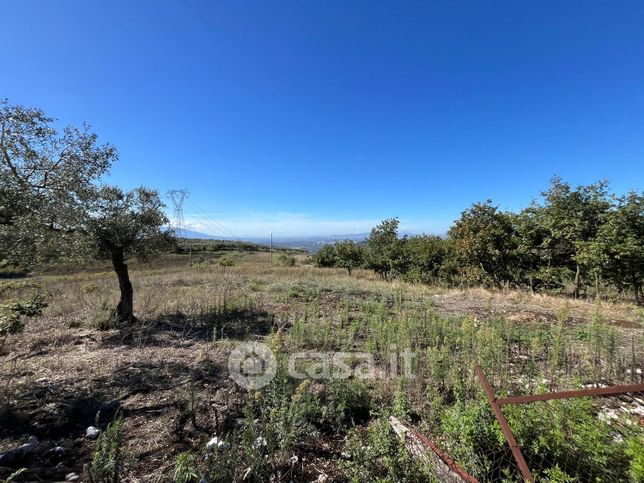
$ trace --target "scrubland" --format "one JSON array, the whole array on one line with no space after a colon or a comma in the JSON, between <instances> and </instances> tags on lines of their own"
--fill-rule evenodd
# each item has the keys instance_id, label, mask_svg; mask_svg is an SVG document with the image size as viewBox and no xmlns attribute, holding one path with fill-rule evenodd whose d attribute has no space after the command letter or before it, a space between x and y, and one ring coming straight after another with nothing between
<instances>
[{"instance_id":1,"label":"scrubland","mask_svg":"<svg viewBox=\"0 0 644 483\"><path fill-rule=\"evenodd\" d=\"M40 439L39 449L19 463L26 469L15 480L62 480L73 471L85 482L91 469L96 480L150 481L429 481L432 473L409 455L388 426L389 414L408 420L481 481L519 481L516 467L472 368L481 365L497 394L526 394L586 386L642 383L644 360L644 312L632 303L570 299L515 290L457 289L379 280L369 271L315 268L298 254L296 267L270 265L268 253L236 252L226 266L206 260L189 265L187 256L165 256L150 265L131 264L137 322L118 326L109 323L109 312L118 298L118 287L110 267L98 265L84 269L49 269L3 283L7 292L42 290L48 304L42 317L30 320L23 333L8 337L0 357L0 452L24 443L31 434ZM534 474L552 481L639 481L644 477L643 394L622 398L582 399L508 408L507 416ZM287 374L288 355L299 351L368 353L376 364L373 378L294 379ZM262 341L276 354L277 372L270 385L255 392L239 387L228 375L228 355L241 341ZM413 353L411 377L391 372L391 364L405 348ZM103 429L98 442L84 437L87 426ZM18 468L0 468L0 478L7 477Z\"/></svg>"}]
</instances>

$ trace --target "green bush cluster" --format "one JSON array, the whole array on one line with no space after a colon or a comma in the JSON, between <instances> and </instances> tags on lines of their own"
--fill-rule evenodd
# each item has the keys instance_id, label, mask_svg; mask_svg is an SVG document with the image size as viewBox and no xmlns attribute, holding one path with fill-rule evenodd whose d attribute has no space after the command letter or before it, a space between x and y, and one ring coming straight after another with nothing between
<instances>
[{"instance_id":1,"label":"green bush cluster","mask_svg":"<svg viewBox=\"0 0 644 483\"><path fill-rule=\"evenodd\" d=\"M7 297L0 301L0 344L1 346L8 335L22 332L25 326L26 318L39 317L42 313L43 309L47 307L45 300L44 294L39 291L39 286L31 282L3 282L0 286L0 295Z\"/></svg>"},{"instance_id":2,"label":"green bush cluster","mask_svg":"<svg viewBox=\"0 0 644 483\"><path fill-rule=\"evenodd\" d=\"M98 483L115 483L120 481L125 473L126 457L123 450L124 438L123 423L123 418L118 415L99 436L97 442L90 468L90 472L93 482Z\"/></svg>"},{"instance_id":3,"label":"green bush cluster","mask_svg":"<svg viewBox=\"0 0 644 483\"><path fill-rule=\"evenodd\" d=\"M609 195L605 181L575 188L556 177L548 190L542 193L541 199L519 213L501 211L489 201L474 204L462 213L449 230L445 238L425 235L413 236L398 236L399 222L396 218L385 220L373 229L363 244L346 241L324 246L313 258L318 267L345 267L349 272L358 267L370 269L386 280L396 277L418 282L473 286L480 285L497 287L522 286L537 290L560 292L570 283L576 296L591 289L597 296L605 287L611 287L620 294L630 293L640 302L644 300L644 194L633 192L621 197Z\"/></svg>"}]
</instances>

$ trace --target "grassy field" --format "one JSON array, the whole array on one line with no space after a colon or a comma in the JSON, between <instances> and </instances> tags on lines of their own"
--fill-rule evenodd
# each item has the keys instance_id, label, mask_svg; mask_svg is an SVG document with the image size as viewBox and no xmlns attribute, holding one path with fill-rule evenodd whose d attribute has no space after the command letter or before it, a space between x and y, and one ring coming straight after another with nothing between
<instances>
[{"instance_id":1,"label":"grassy field","mask_svg":"<svg viewBox=\"0 0 644 483\"><path fill-rule=\"evenodd\" d=\"M268 252L227 252L233 266L222 266L214 258L189 266L187 256L167 256L149 265L131 264L138 323L129 327L110 328L107 318L119 295L115 277L108 266L96 265L85 270L51 269L28 277L45 291L49 306L42 317L29 321L24 333L9 337L0 360L0 453L36 435L42 444L23 464L28 469L16 480L61 479L73 471L82 477L92 463L96 475L109 475L117 458L123 481L269 481L428 481L428 470L408 456L387 425L387 417L393 414L413 423L480 480L517 480L516 470L472 368L481 364L497 394L522 394L579 387L584 384L641 383L644 364L644 312L634 305L569 299L516 291L463 290L380 281L371 272L314 268L299 254L296 266L271 266ZM644 472L643 424L644 400L602 400L541 403L508 411L508 418L534 472L553 481L636 481ZM294 379L287 375L288 355L299 351L368 353L376 364L372 378ZM229 378L228 356L240 341L262 341L272 348L278 362L273 383L259 391L246 391ZM391 372L392 361L402 368L398 354L410 349L412 379ZM104 428L99 442L83 438L89 425ZM122 424L105 429L118 404ZM359 368L359 357L347 361L351 369ZM215 435L222 443L206 449ZM14 471L0 467L0 479ZM304 360L302 371L315 369Z\"/></svg>"}]
</instances>

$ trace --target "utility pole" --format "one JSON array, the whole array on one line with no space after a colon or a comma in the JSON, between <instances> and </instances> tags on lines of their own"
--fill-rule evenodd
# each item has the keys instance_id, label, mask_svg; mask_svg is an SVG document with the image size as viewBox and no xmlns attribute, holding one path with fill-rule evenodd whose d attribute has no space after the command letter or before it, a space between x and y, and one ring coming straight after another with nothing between
<instances>
[{"instance_id":1,"label":"utility pole","mask_svg":"<svg viewBox=\"0 0 644 483\"><path fill-rule=\"evenodd\" d=\"M273 264L273 234L274 233L270 232L270 262L272 266Z\"/></svg>"}]
</instances>

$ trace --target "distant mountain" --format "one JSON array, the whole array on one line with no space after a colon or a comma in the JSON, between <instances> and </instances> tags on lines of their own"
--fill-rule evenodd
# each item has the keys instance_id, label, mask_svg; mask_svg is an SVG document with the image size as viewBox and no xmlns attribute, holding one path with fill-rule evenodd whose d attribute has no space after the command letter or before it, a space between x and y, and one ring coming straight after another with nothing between
<instances>
[{"instance_id":1,"label":"distant mountain","mask_svg":"<svg viewBox=\"0 0 644 483\"><path fill-rule=\"evenodd\" d=\"M338 241L351 240L358 243L363 242L369 237L369 233L365 233L334 235L284 236L273 235L273 246L281 248L302 249L314 253L318 251L326 244L332 244ZM231 237L211 235L187 229L182 231L182 237L191 239L216 240L247 242L268 246L270 245L270 237L244 236ZM398 235L412 236L414 234L410 232L403 232Z\"/></svg>"},{"instance_id":2,"label":"distant mountain","mask_svg":"<svg viewBox=\"0 0 644 483\"><path fill-rule=\"evenodd\" d=\"M358 234L332 235L291 236L282 237L275 235L273 238L273 246L282 248L303 249L313 253L318 251L324 245L333 243L337 241L350 240L357 242L362 242L370 234L366 233L360 233ZM180 237L189 239L239 241L248 242L267 246L270 245L270 237L244 236L233 237L219 236L212 235L187 229L182 229Z\"/></svg>"},{"instance_id":3,"label":"distant mountain","mask_svg":"<svg viewBox=\"0 0 644 483\"><path fill-rule=\"evenodd\" d=\"M219 237L199 232L187 229L182 229L181 232L181 238L194 239L211 239L209 240L221 239L221 237Z\"/></svg>"},{"instance_id":4,"label":"distant mountain","mask_svg":"<svg viewBox=\"0 0 644 483\"><path fill-rule=\"evenodd\" d=\"M313 253L319 251L324 245L334 243L338 241L349 240L360 242L364 241L369 233L361 233L357 234L333 235L292 236L273 236L273 246L284 248L303 249ZM264 245L270 244L270 237L249 237L241 239Z\"/></svg>"}]
</instances>

